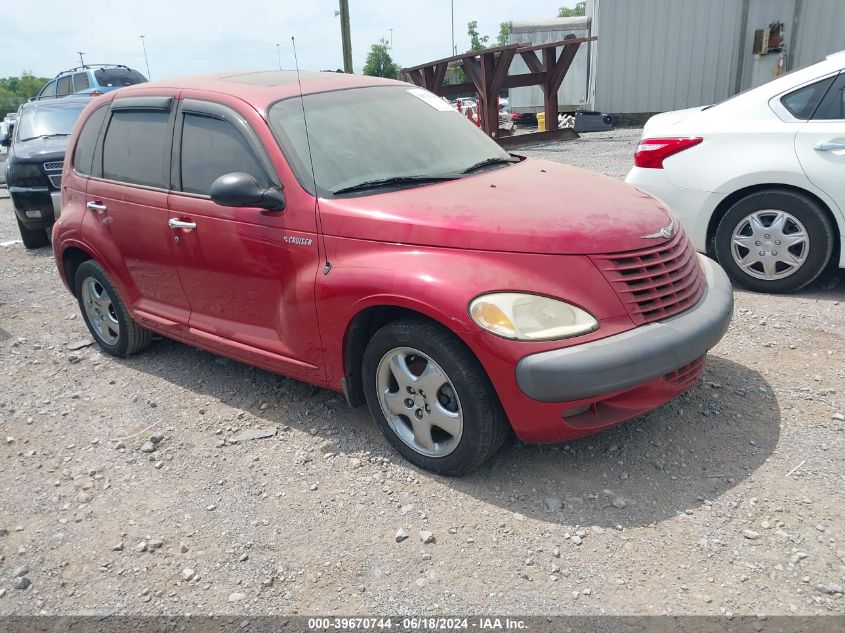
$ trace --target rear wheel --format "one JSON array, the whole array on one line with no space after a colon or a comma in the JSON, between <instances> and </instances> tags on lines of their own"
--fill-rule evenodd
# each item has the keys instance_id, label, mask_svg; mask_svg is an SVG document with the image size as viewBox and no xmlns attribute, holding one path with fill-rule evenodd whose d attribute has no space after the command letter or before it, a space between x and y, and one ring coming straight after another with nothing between
<instances>
[{"instance_id":1,"label":"rear wheel","mask_svg":"<svg viewBox=\"0 0 845 633\"><path fill-rule=\"evenodd\" d=\"M720 221L716 233L715 246L719 261L731 278L743 286L758 292L786 293L796 291L814 281L825 268L831 258L834 242L833 226L825 210L815 200L794 191L773 189L756 192L736 202Z\"/></svg>"},{"instance_id":2,"label":"rear wheel","mask_svg":"<svg viewBox=\"0 0 845 633\"><path fill-rule=\"evenodd\" d=\"M33 249L49 245L48 230L43 228L37 229L29 229L18 219L17 221L23 244L28 249Z\"/></svg>"},{"instance_id":3,"label":"rear wheel","mask_svg":"<svg viewBox=\"0 0 845 633\"><path fill-rule=\"evenodd\" d=\"M130 315L105 271L96 261L89 260L82 263L77 270L75 282L76 294L85 323L96 341L107 352L115 356L125 357L140 351L149 346L151 339L151 332L137 325Z\"/></svg>"},{"instance_id":4,"label":"rear wheel","mask_svg":"<svg viewBox=\"0 0 845 633\"><path fill-rule=\"evenodd\" d=\"M403 456L415 465L439 474L457 476L475 469L497 452L509 433L509 424L487 375L469 349L449 331L431 322L413 319L402 319L385 325L374 334L365 351L363 361L363 383L368 406L384 435Z\"/></svg>"}]
</instances>

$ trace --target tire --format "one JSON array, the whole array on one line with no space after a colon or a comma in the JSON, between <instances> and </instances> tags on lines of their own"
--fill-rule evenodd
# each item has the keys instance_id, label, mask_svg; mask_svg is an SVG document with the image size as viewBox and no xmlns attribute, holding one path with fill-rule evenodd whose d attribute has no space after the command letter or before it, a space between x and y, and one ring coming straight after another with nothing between
<instances>
[{"instance_id":1,"label":"tire","mask_svg":"<svg viewBox=\"0 0 845 633\"><path fill-rule=\"evenodd\" d=\"M818 202L803 194L791 190L769 189L753 193L739 200L731 207L720 221L715 234L715 247L718 260L730 277L739 284L753 291L767 293L788 293L797 291L814 281L828 265L832 254L835 238L832 223L826 210ZM778 234L778 218L787 218L782 232ZM801 240L796 244L783 248L788 241ZM751 263L760 253L764 254L758 262ZM735 237L744 244L735 243Z\"/></svg>"},{"instance_id":2,"label":"tire","mask_svg":"<svg viewBox=\"0 0 845 633\"><path fill-rule=\"evenodd\" d=\"M49 240L47 230L43 228L39 229L30 229L23 225L20 220L16 218L22 241L26 249L33 249L43 247L49 245Z\"/></svg>"},{"instance_id":3,"label":"tire","mask_svg":"<svg viewBox=\"0 0 845 633\"><path fill-rule=\"evenodd\" d=\"M118 357L125 357L146 349L151 341L152 333L136 324L130 315L110 279L100 264L91 259L80 264L75 277L75 291L83 318L94 339L105 352Z\"/></svg>"},{"instance_id":4,"label":"tire","mask_svg":"<svg viewBox=\"0 0 845 633\"><path fill-rule=\"evenodd\" d=\"M410 462L423 469L445 476L459 476L476 469L499 450L510 432L510 425L489 379L478 361L462 341L446 329L429 321L409 318L397 320L384 326L373 335L364 352L362 367L364 393L371 413L388 441ZM412 419L416 416L422 430L428 425L430 430L420 432L432 445L427 448L417 441ZM461 419L459 433L448 433L436 424L440 419L448 423L453 432L457 418ZM417 374L417 382L407 380L409 374L395 368L401 366ZM398 374L405 383L406 389L395 379ZM394 398L394 392L408 397ZM404 418L392 411L402 410ZM414 392L406 391L412 383ZM426 394L423 387L431 387Z\"/></svg>"}]
</instances>

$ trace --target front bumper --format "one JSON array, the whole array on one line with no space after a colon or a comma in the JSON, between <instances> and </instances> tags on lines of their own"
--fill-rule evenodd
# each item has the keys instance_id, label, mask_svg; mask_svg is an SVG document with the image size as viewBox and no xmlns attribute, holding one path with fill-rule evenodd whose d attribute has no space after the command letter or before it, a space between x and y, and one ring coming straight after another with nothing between
<instances>
[{"instance_id":1,"label":"front bumper","mask_svg":"<svg viewBox=\"0 0 845 633\"><path fill-rule=\"evenodd\" d=\"M729 326L733 311L733 296L730 281L720 266L705 256L699 255L707 279L707 287L701 299L693 308L673 318L647 324L626 332L580 345L526 356L519 361L516 368L517 382L524 395L542 402L563 402L584 400L602 394L621 391L642 384L693 363L719 342Z\"/></svg>"},{"instance_id":2,"label":"front bumper","mask_svg":"<svg viewBox=\"0 0 845 633\"><path fill-rule=\"evenodd\" d=\"M60 215L61 207L61 191L52 191L47 187L25 187L9 186L8 189L12 199L16 215L23 225L30 229L49 228Z\"/></svg>"}]
</instances>

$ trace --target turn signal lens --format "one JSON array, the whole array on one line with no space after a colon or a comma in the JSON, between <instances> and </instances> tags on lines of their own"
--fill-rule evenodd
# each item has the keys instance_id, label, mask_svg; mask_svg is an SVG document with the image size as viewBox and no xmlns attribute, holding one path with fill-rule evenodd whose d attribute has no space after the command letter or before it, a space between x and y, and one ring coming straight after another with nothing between
<instances>
[{"instance_id":1,"label":"turn signal lens","mask_svg":"<svg viewBox=\"0 0 845 633\"><path fill-rule=\"evenodd\" d=\"M521 293L491 293L477 298L470 303L469 310L470 316L479 327L499 336L514 340L552 340L566 338L592 331L598 327L598 322L592 315L577 307L564 302L537 295Z\"/></svg>"}]
</instances>

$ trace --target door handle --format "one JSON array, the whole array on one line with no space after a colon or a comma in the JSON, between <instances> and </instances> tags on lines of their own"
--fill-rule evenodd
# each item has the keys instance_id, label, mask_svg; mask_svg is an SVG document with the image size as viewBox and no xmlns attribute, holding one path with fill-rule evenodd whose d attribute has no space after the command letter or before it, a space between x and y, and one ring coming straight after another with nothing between
<instances>
[{"instance_id":1,"label":"door handle","mask_svg":"<svg viewBox=\"0 0 845 633\"><path fill-rule=\"evenodd\" d=\"M814 147L815 150L820 151L834 151L845 150L845 143L819 142Z\"/></svg>"},{"instance_id":2,"label":"door handle","mask_svg":"<svg viewBox=\"0 0 845 633\"><path fill-rule=\"evenodd\" d=\"M107 206L101 203L96 202L92 201L88 201L86 205L87 209L100 213L107 211Z\"/></svg>"},{"instance_id":3,"label":"door handle","mask_svg":"<svg viewBox=\"0 0 845 633\"><path fill-rule=\"evenodd\" d=\"M196 223L192 222L184 221L171 218L168 221L168 226L173 229L180 229L191 230L196 228Z\"/></svg>"}]
</instances>

